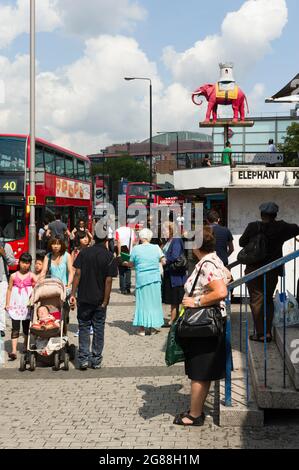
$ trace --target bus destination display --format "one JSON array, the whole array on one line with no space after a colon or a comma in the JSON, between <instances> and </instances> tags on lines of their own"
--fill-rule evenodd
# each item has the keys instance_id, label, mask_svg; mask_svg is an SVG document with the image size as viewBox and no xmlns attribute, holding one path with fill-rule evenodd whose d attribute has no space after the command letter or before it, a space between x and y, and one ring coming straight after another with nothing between
<instances>
[{"instance_id":1,"label":"bus destination display","mask_svg":"<svg viewBox=\"0 0 299 470\"><path fill-rule=\"evenodd\" d=\"M14 193L18 192L18 178L14 178L10 177L0 176L0 193Z\"/></svg>"}]
</instances>

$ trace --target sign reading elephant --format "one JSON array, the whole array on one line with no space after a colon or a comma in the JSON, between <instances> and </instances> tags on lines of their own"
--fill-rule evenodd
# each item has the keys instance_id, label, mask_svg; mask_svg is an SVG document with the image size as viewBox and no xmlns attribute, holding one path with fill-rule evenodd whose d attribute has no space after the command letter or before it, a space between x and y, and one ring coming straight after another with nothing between
<instances>
[{"instance_id":1,"label":"sign reading elephant","mask_svg":"<svg viewBox=\"0 0 299 470\"><path fill-rule=\"evenodd\" d=\"M232 90L221 90L218 83L214 84L205 84L196 89L192 94L192 101L197 105L201 105L202 101L197 102L195 97L199 96L203 96L207 99L208 103L207 114L206 112L205 122L210 122L211 112L213 118L213 122L216 122L217 118L217 109L218 105L232 105L234 115L233 118L233 122L238 122L238 115L240 115L240 120L244 122L245 116L245 100L247 105L247 112L249 113L248 105L246 97L243 91L242 91L236 84Z\"/></svg>"}]
</instances>

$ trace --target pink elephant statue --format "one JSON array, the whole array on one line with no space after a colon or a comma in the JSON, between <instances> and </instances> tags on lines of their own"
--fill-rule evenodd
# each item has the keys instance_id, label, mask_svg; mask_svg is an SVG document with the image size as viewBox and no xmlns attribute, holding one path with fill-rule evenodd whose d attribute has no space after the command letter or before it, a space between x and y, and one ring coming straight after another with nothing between
<instances>
[{"instance_id":1,"label":"pink elephant statue","mask_svg":"<svg viewBox=\"0 0 299 470\"><path fill-rule=\"evenodd\" d=\"M244 122L245 114L245 99L247 106L247 112L249 113L248 105L246 97L243 91L238 87L237 92L236 98L232 99L228 97L220 97L216 96L216 92L217 84L205 84L195 90L192 94L192 101L197 105L201 105L202 101L196 103L195 96L204 96L208 102L208 106L206 115L205 122L210 122L211 111L213 118L213 122L216 122L217 118L217 108L218 104L223 105L227 105L231 104L233 109L234 116L233 117L233 122L238 122L238 114L240 114L240 120ZM228 92L222 92L225 96Z\"/></svg>"}]
</instances>

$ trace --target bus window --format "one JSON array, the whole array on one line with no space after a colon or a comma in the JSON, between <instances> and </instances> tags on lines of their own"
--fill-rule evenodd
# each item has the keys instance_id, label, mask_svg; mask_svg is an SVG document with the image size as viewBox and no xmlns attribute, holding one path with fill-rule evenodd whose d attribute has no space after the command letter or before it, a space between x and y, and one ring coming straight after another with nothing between
<instances>
[{"instance_id":1,"label":"bus window","mask_svg":"<svg viewBox=\"0 0 299 470\"><path fill-rule=\"evenodd\" d=\"M55 166L54 153L50 152L49 150L45 150L44 153L45 168L46 172L51 173L55 173Z\"/></svg>"},{"instance_id":2,"label":"bus window","mask_svg":"<svg viewBox=\"0 0 299 470\"><path fill-rule=\"evenodd\" d=\"M82 160L77 160L77 175L78 179L83 180L81 179L85 180L85 168L84 161Z\"/></svg>"},{"instance_id":3,"label":"bus window","mask_svg":"<svg viewBox=\"0 0 299 470\"><path fill-rule=\"evenodd\" d=\"M65 176L65 161L63 156L58 154L56 154L55 157L55 174L58 176Z\"/></svg>"},{"instance_id":4,"label":"bus window","mask_svg":"<svg viewBox=\"0 0 299 470\"><path fill-rule=\"evenodd\" d=\"M90 170L91 170L90 166L90 162L86 161L85 162L85 173L86 179L87 181L90 177Z\"/></svg>"},{"instance_id":5,"label":"bus window","mask_svg":"<svg viewBox=\"0 0 299 470\"><path fill-rule=\"evenodd\" d=\"M75 227L79 220L79 219L83 219L86 223L87 225L88 219L88 211L86 207L74 207L74 225Z\"/></svg>"},{"instance_id":6,"label":"bus window","mask_svg":"<svg viewBox=\"0 0 299 470\"><path fill-rule=\"evenodd\" d=\"M25 203L16 203L12 201L7 200L4 204L0 203L0 225L2 233L4 239L10 241L23 238L25 235Z\"/></svg>"},{"instance_id":7,"label":"bus window","mask_svg":"<svg viewBox=\"0 0 299 470\"><path fill-rule=\"evenodd\" d=\"M40 147L36 147L35 162L35 166L38 168L44 168L44 155L43 148Z\"/></svg>"},{"instance_id":8,"label":"bus window","mask_svg":"<svg viewBox=\"0 0 299 470\"><path fill-rule=\"evenodd\" d=\"M0 137L0 171L8 170L9 171L24 171L25 167L25 139L21 138L15 138Z\"/></svg>"},{"instance_id":9,"label":"bus window","mask_svg":"<svg viewBox=\"0 0 299 470\"><path fill-rule=\"evenodd\" d=\"M65 173L66 177L70 178L74 178L74 169L73 158L71 157L65 157Z\"/></svg>"}]
</instances>

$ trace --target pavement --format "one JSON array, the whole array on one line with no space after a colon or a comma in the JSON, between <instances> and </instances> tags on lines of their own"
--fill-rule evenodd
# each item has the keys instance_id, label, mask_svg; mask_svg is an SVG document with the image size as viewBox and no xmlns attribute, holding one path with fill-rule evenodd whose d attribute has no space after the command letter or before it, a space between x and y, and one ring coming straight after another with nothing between
<instances>
[{"instance_id":1,"label":"pavement","mask_svg":"<svg viewBox=\"0 0 299 470\"><path fill-rule=\"evenodd\" d=\"M299 415L292 413L268 415L265 426L260 429L219 427L217 413L214 409L214 393L212 389L207 401L206 411L207 417L204 427L184 427L173 425L174 414L188 409L190 385L184 374L184 367L180 364L167 368L164 362L165 345L168 329L163 329L156 335L141 337L136 335L136 330L132 325L134 310L134 295L125 296L118 293L118 279L113 283L113 290L107 316L103 365L100 370L79 371L72 363L69 371L54 371L49 367L38 367L35 371L18 372L18 361L7 361L7 352L4 352L5 363L0 370L0 392L2 399L0 422L0 449L17 448L136 449L206 449L239 448L256 449L299 448ZM74 334L77 330L76 314L72 313L69 328L70 343L78 344ZM9 352L10 342L7 338L4 348ZM166 319L169 307L164 306ZM9 337L10 325L5 336Z\"/></svg>"}]
</instances>

